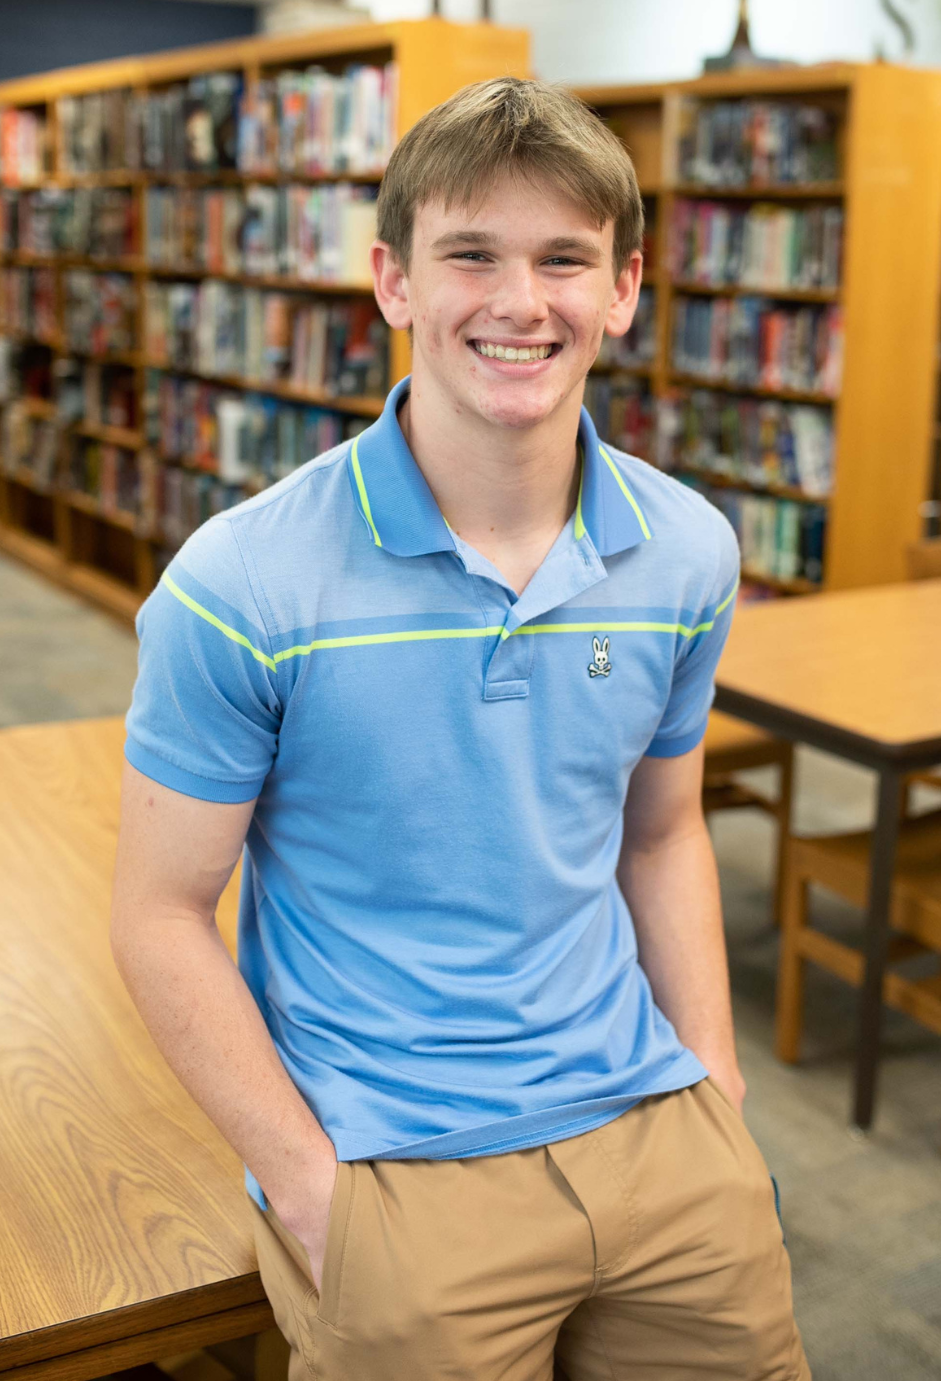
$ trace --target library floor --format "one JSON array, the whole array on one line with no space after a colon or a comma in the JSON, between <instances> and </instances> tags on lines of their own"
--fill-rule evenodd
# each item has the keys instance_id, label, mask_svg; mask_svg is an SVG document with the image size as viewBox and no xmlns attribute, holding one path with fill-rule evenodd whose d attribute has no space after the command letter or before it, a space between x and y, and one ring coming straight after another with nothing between
<instances>
[{"instance_id":1,"label":"library floor","mask_svg":"<svg viewBox=\"0 0 941 1381\"><path fill-rule=\"evenodd\" d=\"M941 1040L897 1014L887 1013L878 1120L870 1137L855 1136L847 1129L855 1011L853 994L835 979L810 970L804 1061L799 1068L783 1067L771 1055L776 936L769 921L770 830L766 821L746 811L715 817L713 829L722 876L740 1054L749 1089L747 1120L779 1182L794 1273L796 1308L816 1381L936 1381L941 1371ZM0 556L0 725L120 713L127 707L135 672L136 650L133 632ZM871 821L873 794L868 774L802 749L798 769L797 828L806 831L859 828ZM215 1359L179 1359L171 1370L182 1381L224 1381L233 1374ZM836 932L858 933L859 915L820 894L815 914Z\"/></svg>"}]
</instances>

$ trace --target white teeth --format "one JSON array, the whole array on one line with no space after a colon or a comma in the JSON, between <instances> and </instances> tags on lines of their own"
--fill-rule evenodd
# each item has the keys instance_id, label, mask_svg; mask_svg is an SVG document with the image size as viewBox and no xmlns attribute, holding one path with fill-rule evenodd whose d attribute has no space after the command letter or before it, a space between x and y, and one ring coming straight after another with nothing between
<instances>
[{"instance_id":1,"label":"white teeth","mask_svg":"<svg viewBox=\"0 0 941 1381\"><path fill-rule=\"evenodd\" d=\"M543 345L528 347L515 347L477 341L473 343L478 352L490 358L496 358L509 361L523 362L548 358L553 348L549 345Z\"/></svg>"}]
</instances>

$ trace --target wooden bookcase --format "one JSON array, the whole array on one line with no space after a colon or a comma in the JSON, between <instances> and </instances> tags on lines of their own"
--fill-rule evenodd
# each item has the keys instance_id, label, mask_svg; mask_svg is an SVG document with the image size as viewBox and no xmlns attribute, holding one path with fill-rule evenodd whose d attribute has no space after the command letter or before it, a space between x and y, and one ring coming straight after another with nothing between
<instances>
[{"instance_id":1,"label":"wooden bookcase","mask_svg":"<svg viewBox=\"0 0 941 1381\"><path fill-rule=\"evenodd\" d=\"M45 173L29 186L123 186L137 199L137 225L142 228L149 185L204 186L356 180L341 174L320 178L287 173L266 177L232 171L213 173L108 172L67 176L58 126L59 98L124 88L141 93L208 72L239 72L248 90L264 75L319 64L336 73L350 63L395 64L397 85L396 133L399 138L421 115L468 83L499 75L529 76L529 33L485 24L464 25L433 19L239 40L175 51L151 57L125 59L64 69L0 85L0 109L31 110L38 115L48 131ZM132 617L155 581L161 536L128 511L104 511L95 498L55 479L47 487L25 469L10 475L0 471L0 548L121 616ZM55 359L70 356L63 330L64 273L73 267L131 274L136 294L136 348L126 355L99 357L134 369L138 425L133 431L78 421L65 430L137 452L138 464L146 448L141 427L146 360L142 353L145 290L150 281L174 278L173 268L152 268L139 250L137 256L117 261L14 253L0 256L0 266L49 267L55 275L57 328L44 342ZM213 377L211 381L365 417L377 416L384 400L378 396L327 396L301 391L286 383L259 384L239 379ZM371 292L360 285L298 283L279 277L228 276L245 284L302 291L311 295ZM409 371L408 341L404 333L393 333L390 342L390 385ZM37 398L28 405L35 416L50 419L56 414L54 403ZM194 279L190 265L179 276ZM358 180L379 183L379 174Z\"/></svg>"},{"instance_id":2,"label":"wooden bookcase","mask_svg":"<svg viewBox=\"0 0 941 1381\"><path fill-rule=\"evenodd\" d=\"M904 580L906 546L924 536L935 430L941 253L941 72L876 64L837 64L710 76L681 83L580 89L579 94L611 124L633 155L646 205L655 221L653 267L646 280L655 292L656 345L651 363L626 371L647 379L653 400L667 400L683 387L718 388L737 394L824 403L833 409L834 441L833 487L828 499L822 587L837 589ZM736 203L835 204L845 213L840 287L827 291L748 289L748 294L782 303L835 302L842 306L844 333L842 384L832 403L816 396L690 380L673 369L672 340L677 299L683 294L723 296L747 290L675 282L670 270L670 229L679 196ZM839 179L823 184L738 187L681 183L677 145L688 104L742 99L818 104L836 113ZM821 588L803 580L781 580L747 571L758 583L788 594ZM732 488L774 495L775 490L732 479ZM802 500L801 491L788 490L778 496Z\"/></svg>"}]
</instances>

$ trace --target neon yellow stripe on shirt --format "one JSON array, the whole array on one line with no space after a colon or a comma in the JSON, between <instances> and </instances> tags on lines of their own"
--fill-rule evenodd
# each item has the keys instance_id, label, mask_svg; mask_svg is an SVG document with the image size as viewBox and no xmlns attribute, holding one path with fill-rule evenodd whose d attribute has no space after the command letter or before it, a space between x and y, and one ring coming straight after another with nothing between
<instances>
[{"instance_id":1,"label":"neon yellow stripe on shirt","mask_svg":"<svg viewBox=\"0 0 941 1381\"><path fill-rule=\"evenodd\" d=\"M608 453L603 446L599 444L599 451L615 478L622 492L632 507L639 521L645 540L651 540L651 533L641 510L634 497L625 482L619 470Z\"/></svg>"},{"instance_id":2,"label":"neon yellow stripe on shirt","mask_svg":"<svg viewBox=\"0 0 941 1381\"><path fill-rule=\"evenodd\" d=\"M582 498L585 468L583 449L579 442L578 451L580 474L574 524L574 536L576 541L580 541L584 536L587 530L583 520L582 511Z\"/></svg>"},{"instance_id":3,"label":"neon yellow stripe on shirt","mask_svg":"<svg viewBox=\"0 0 941 1381\"><path fill-rule=\"evenodd\" d=\"M351 454L351 461L357 488L364 514L373 534L375 545L381 547L382 543L371 513L371 509L361 470L358 455L358 436L353 439Z\"/></svg>"},{"instance_id":4,"label":"neon yellow stripe on shirt","mask_svg":"<svg viewBox=\"0 0 941 1381\"><path fill-rule=\"evenodd\" d=\"M190 597L164 572L161 578L163 584L182 604L234 642L246 648L256 660L273 670L277 670L277 664L291 658L309 655L316 651L350 647L437 640L478 638L498 636L504 640L511 636L566 633L631 632L646 632L679 635L687 639L712 629L718 616L729 604L734 597L737 585L718 608L713 619L691 628L683 624L647 621L628 621L524 625L510 632L500 625L478 628L432 629L343 636L319 639L278 652L272 658L256 647L242 634L225 623Z\"/></svg>"},{"instance_id":5,"label":"neon yellow stripe on shirt","mask_svg":"<svg viewBox=\"0 0 941 1381\"><path fill-rule=\"evenodd\" d=\"M724 601L718 605L715 612L714 619L718 617L731 603L735 597L739 587L739 579L737 578L731 591Z\"/></svg>"},{"instance_id":6,"label":"neon yellow stripe on shirt","mask_svg":"<svg viewBox=\"0 0 941 1381\"><path fill-rule=\"evenodd\" d=\"M315 651L336 648L420 641L490 637L499 635L502 631L500 626L479 628L435 629L344 636L315 640L308 644L292 648L275 654L276 663L297 656L305 656Z\"/></svg>"},{"instance_id":7,"label":"neon yellow stripe on shirt","mask_svg":"<svg viewBox=\"0 0 941 1381\"><path fill-rule=\"evenodd\" d=\"M162 582L177 599L193 612L217 629L226 637L247 649L255 659L274 670L276 661L257 648L241 633L227 625L185 593L172 579L166 571L161 578Z\"/></svg>"}]
</instances>

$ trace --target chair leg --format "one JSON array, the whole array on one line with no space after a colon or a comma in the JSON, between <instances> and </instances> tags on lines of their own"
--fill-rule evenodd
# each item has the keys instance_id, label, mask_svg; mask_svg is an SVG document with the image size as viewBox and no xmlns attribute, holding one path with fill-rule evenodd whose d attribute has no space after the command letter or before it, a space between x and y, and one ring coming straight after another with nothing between
<instances>
[{"instance_id":1,"label":"chair leg","mask_svg":"<svg viewBox=\"0 0 941 1381\"><path fill-rule=\"evenodd\" d=\"M801 931L807 924L808 887L807 879L799 873L792 856L789 862L782 891L782 915L776 1003L776 1051L778 1058L787 1063L795 1063L799 1060L803 1018L804 974L805 961L800 950Z\"/></svg>"},{"instance_id":2,"label":"chair leg","mask_svg":"<svg viewBox=\"0 0 941 1381\"><path fill-rule=\"evenodd\" d=\"M778 830L774 896L773 905L773 923L779 929L782 924L783 896L787 872L787 848L791 827L791 817L794 781L794 747L790 743L785 759L780 763L779 793L775 812Z\"/></svg>"}]
</instances>

